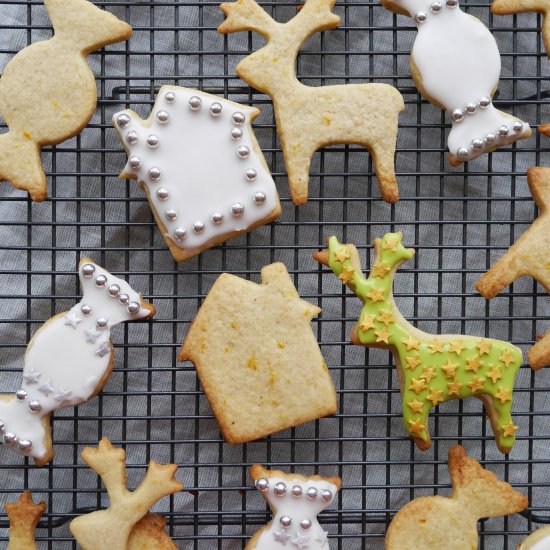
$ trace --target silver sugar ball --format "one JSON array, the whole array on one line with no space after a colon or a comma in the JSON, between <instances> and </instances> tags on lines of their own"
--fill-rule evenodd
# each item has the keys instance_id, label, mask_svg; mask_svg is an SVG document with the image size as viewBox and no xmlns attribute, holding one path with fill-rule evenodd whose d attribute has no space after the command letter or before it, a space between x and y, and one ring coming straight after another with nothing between
<instances>
[{"instance_id":1,"label":"silver sugar ball","mask_svg":"<svg viewBox=\"0 0 550 550\"><path fill-rule=\"evenodd\" d=\"M159 139L157 135L153 134L152 134L148 136L147 140L147 144L149 147L150 148L155 148L157 147L159 143Z\"/></svg>"},{"instance_id":2,"label":"silver sugar ball","mask_svg":"<svg viewBox=\"0 0 550 550\"><path fill-rule=\"evenodd\" d=\"M217 212L212 215L212 221L215 225L219 225L223 220L223 214Z\"/></svg>"},{"instance_id":3,"label":"silver sugar ball","mask_svg":"<svg viewBox=\"0 0 550 550\"><path fill-rule=\"evenodd\" d=\"M174 102L176 98L175 93L171 91L168 91L165 95L165 99L167 103L174 103Z\"/></svg>"},{"instance_id":4,"label":"silver sugar ball","mask_svg":"<svg viewBox=\"0 0 550 550\"><path fill-rule=\"evenodd\" d=\"M21 440L18 445L20 451L21 451L26 454L30 452L32 448L32 442L28 440Z\"/></svg>"},{"instance_id":5,"label":"silver sugar ball","mask_svg":"<svg viewBox=\"0 0 550 550\"><path fill-rule=\"evenodd\" d=\"M203 222L201 221L196 221L193 225L193 231L196 233L200 233L203 231L204 231L205 226Z\"/></svg>"},{"instance_id":6,"label":"silver sugar ball","mask_svg":"<svg viewBox=\"0 0 550 550\"><path fill-rule=\"evenodd\" d=\"M322 490L321 494L323 501L327 502L331 500L333 495L331 491L324 489L326 490Z\"/></svg>"},{"instance_id":7,"label":"silver sugar ball","mask_svg":"<svg viewBox=\"0 0 550 550\"><path fill-rule=\"evenodd\" d=\"M202 100L200 97L196 96L192 96L189 100L189 106L191 110L196 111L200 109L202 105Z\"/></svg>"},{"instance_id":8,"label":"silver sugar ball","mask_svg":"<svg viewBox=\"0 0 550 550\"><path fill-rule=\"evenodd\" d=\"M96 319L96 324L98 328L103 329L107 327L108 326L108 322L106 318L104 317L100 317Z\"/></svg>"},{"instance_id":9,"label":"silver sugar ball","mask_svg":"<svg viewBox=\"0 0 550 550\"><path fill-rule=\"evenodd\" d=\"M87 263L82 266L82 274L86 277L90 277L94 274L95 270L95 266L91 263Z\"/></svg>"},{"instance_id":10,"label":"silver sugar ball","mask_svg":"<svg viewBox=\"0 0 550 550\"><path fill-rule=\"evenodd\" d=\"M139 169L141 166L141 161L139 157L135 156L130 156L132 157L129 157L128 163L131 168L135 170Z\"/></svg>"},{"instance_id":11,"label":"silver sugar ball","mask_svg":"<svg viewBox=\"0 0 550 550\"><path fill-rule=\"evenodd\" d=\"M491 145L495 143L497 139L497 136L493 133L488 133L485 138L485 141L487 145Z\"/></svg>"},{"instance_id":12,"label":"silver sugar ball","mask_svg":"<svg viewBox=\"0 0 550 550\"><path fill-rule=\"evenodd\" d=\"M6 432L3 436L3 440L6 445L11 446L15 445L17 442L17 436L12 432Z\"/></svg>"},{"instance_id":13,"label":"silver sugar ball","mask_svg":"<svg viewBox=\"0 0 550 550\"><path fill-rule=\"evenodd\" d=\"M442 8L442 4L440 1L436 1L431 4L430 9L432 12L432 13L436 14L440 12Z\"/></svg>"},{"instance_id":14,"label":"silver sugar ball","mask_svg":"<svg viewBox=\"0 0 550 550\"><path fill-rule=\"evenodd\" d=\"M245 115L241 112L238 111L233 113L232 117L234 124L239 125L243 125L246 120L246 119Z\"/></svg>"},{"instance_id":15,"label":"silver sugar ball","mask_svg":"<svg viewBox=\"0 0 550 550\"><path fill-rule=\"evenodd\" d=\"M165 215L168 221L175 221L177 217L177 213L175 210L171 209L166 211Z\"/></svg>"},{"instance_id":16,"label":"silver sugar ball","mask_svg":"<svg viewBox=\"0 0 550 550\"><path fill-rule=\"evenodd\" d=\"M130 302L128 305L127 309L129 313L134 314L138 313L139 312L141 307L139 303L137 302Z\"/></svg>"},{"instance_id":17,"label":"silver sugar ball","mask_svg":"<svg viewBox=\"0 0 550 550\"><path fill-rule=\"evenodd\" d=\"M161 175L160 169L156 167L153 167L149 169L149 176L152 181L156 181L160 179Z\"/></svg>"},{"instance_id":18,"label":"silver sugar ball","mask_svg":"<svg viewBox=\"0 0 550 550\"><path fill-rule=\"evenodd\" d=\"M120 288L119 285L115 284L113 284L109 286L108 290L109 296L113 297L117 297L118 296L120 292Z\"/></svg>"},{"instance_id":19,"label":"silver sugar ball","mask_svg":"<svg viewBox=\"0 0 550 550\"><path fill-rule=\"evenodd\" d=\"M124 305L128 303L129 299L129 298L128 294L121 294L119 297L119 303Z\"/></svg>"},{"instance_id":20,"label":"silver sugar ball","mask_svg":"<svg viewBox=\"0 0 550 550\"><path fill-rule=\"evenodd\" d=\"M257 489L262 492L263 492L267 491L269 487L269 483L268 479L264 478L261 478L257 480L255 484Z\"/></svg>"},{"instance_id":21,"label":"silver sugar ball","mask_svg":"<svg viewBox=\"0 0 550 550\"><path fill-rule=\"evenodd\" d=\"M212 116L216 117L220 115L222 111L223 108L220 102L215 102L211 104L210 111L212 115Z\"/></svg>"},{"instance_id":22,"label":"silver sugar ball","mask_svg":"<svg viewBox=\"0 0 550 550\"><path fill-rule=\"evenodd\" d=\"M83 315L87 316L88 315L92 312L92 307L87 304L83 304L81 307L81 311Z\"/></svg>"},{"instance_id":23,"label":"silver sugar ball","mask_svg":"<svg viewBox=\"0 0 550 550\"><path fill-rule=\"evenodd\" d=\"M169 195L168 190L165 188L159 188L156 192L156 193L158 199L163 201L168 199Z\"/></svg>"},{"instance_id":24,"label":"silver sugar ball","mask_svg":"<svg viewBox=\"0 0 550 550\"><path fill-rule=\"evenodd\" d=\"M310 500L315 500L317 497L318 490L314 487L310 487L307 491L307 498Z\"/></svg>"},{"instance_id":25,"label":"silver sugar ball","mask_svg":"<svg viewBox=\"0 0 550 550\"><path fill-rule=\"evenodd\" d=\"M468 103L466 106L466 112L471 115L475 114L477 111L477 104L472 102L473 103Z\"/></svg>"},{"instance_id":26,"label":"silver sugar ball","mask_svg":"<svg viewBox=\"0 0 550 550\"><path fill-rule=\"evenodd\" d=\"M18 391L17 389L16 396L17 400L22 401L24 401L27 397L27 392L23 389L19 389Z\"/></svg>"},{"instance_id":27,"label":"silver sugar ball","mask_svg":"<svg viewBox=\"0 0 550 550\"><path fill-rule=\"evenodd\" d=\"M133 145L138 142L138 133L135 131L129 131L126 137L127 144L128 143L131 145Z\"/></svg>"},{"instance_id":28,"label":"silver sugar ball","mask_svg":"<svg viewBox=\"0 0 550 550\"><path fill-rule=\"evenodd\" d=\"M292 496L297 498L302 496L303 492L302 487L298 485L296 485L292 487L291 492Z\"/></svg>"},{"instance_id":29,"label":"silver sugar ball","mask_svg":"<svg viewBox=\"0 0 550 550\"><path fill-rule=\"evenodd\" d=\"M263 192L259 191L254 194L254 203L257 205L262 205L265 203L266 199L266 194Z\"/></svg>"},{"instance_id":30,"label":"silver sugar ball","mask_svg":"<svg viewBox=\"0 0 550 550\"><path fill-rule=\"evenodd\" d=\"M509 133L509 128L506 126L504 125L500 127L498 131L499 135L503 136L507 136Z\"/></svg>"},{"instance_id":31,"label":"silver sugar ball","mask_svg":"<svg viewBox=\"0 0 550 550\"><path fill-rule=\"evenodd\" d=\"M300 525L302 529L306 530L310 528L312 524L311 520L307 519L303 519L300 523Z\"/></svg>"},{"instance_id":32,"label":"silver sugar ball","mask_svg":"<svg viewBox=\"0 0 550 550\"><path fill-rule=\"evenodd\" d=\"M5 424L4 422L0 420L0 433L4 433L5 429Z\"/></svg>"},{"instance_id":33,"label":"silver sugar ball","mask_svg":"<svg viewBox=\"0 0 550 550\"><path fill-rule=\"evenodd\" d=\"M180 242L185 239L187 235L187 231L183 228L180 227L175 230L173 234L176 241Z\"/></svg>"},{"instance_id":34,"label":"silver sugar ball","mask_svg":"<svg viewBox=\"0 0 550 550\"><path fill-rule=\"evenodd\" d=\"M246 146L240 146L237 152L239 157L243 159L249 158L248 157L250 153L250 149Z\"/></svg>"},{"instance_id":35,"label":"silver sugar ball","mask_svg":"<svg viewBox=\"0 0 550 550\"><path fill-rule=\"evenodd\" d=\"M523 123L520 121L515 121L513 125L513 131L517 133L522 131L523 129Z\"/></svg>"},{"instance_id":36,"label":"silver sugar ball","mask_svg":"<svg viewBox=\"0 0 550 550\"><path fill-rule=\"evenodd\" d=\"M240 128L236 127L231 130L231 135L232 139L236 140L241 139L243 135L243 131Z\"/></svg>"},{"instance_id":37,"label":"silver sugar ball","mask_svg":"<svg viewBox=\"0 0 550 550\"><path fill-rule=\"evenodd\" d=\"M41 405L39 401L37 400L33 400L29 402L29 408L31 412L36 413L40 411L41 409Z\"/></svg>"},{"instance_id":38,"label":"silver sugar ball","mask_svg":"<svg viewBox=\"0 0 550 550\"><path fill-rule=\"evenodd\" d=\"M472 147L477 150L481 150L482 149L484 144L482 139L476 138L472 140Z\"/></svg>"},{"instance_id":39,"label":"silver sugar ball","mask_svg":"<svg viewBox=\"0 0 550 550\"><path fill-rule=\"evenodd\" d=\"M282 527L286 528L290 527L292 523L292 519L288 516L281 516L280 520L279 520Z\"/></svg>"},{"instance_id":40,"label":"silver sugar ball","mask_svg":"<svg viewBox=\"0 0 550 550\"><path fill-rule=\"evenodd\" d=\"M164 110L161 110L157 112L156 117L157 121L161 124L166 124L169 120L169 116L168 112Z\"/></svg>"},{"instance_id":41,"label":"silver sugar ball","mask_svg":"<svg viewBox=\"0 0 550 550\"><path fill-rule=\"evenodd\" d=\"M422 24L423 23L427 20L427 16L426 13L422 12L418 12L415 16L415 19L418 24Z\"/></svg>"},{"instance_id":42,"label":"silver sugar ball","mask_svg":"<svg viewBox=\"0 0 550 550\"><path fill-rule=\"evenodd\" d=\"M248 169L246 172L246 178L249 182L253 182L256 178L257 177L257 173L255 169Z\"/></svg>"},{"instance_id":43,"label":"silver sugar ball","mask_svg":"<svg viewBox=\"0 0 550 550\"><path fill-rule=\"evenodd\" d=\"M131 121L130 117L126 114L122 113L116 118L116 122L117 124L120 128L124 128L129 125Z\"/></svg>"},{"instance_id":44,"label":"silver sugar ball","mask_svg":"<svg viewBox=\"0 0 550 550\"><path fill-rule=\"evenodd\" d=\"M235 217L241 217L244 212L244 207L243 205L239 203L235 203L231 208L232 212L232 215Z\"/></svg>"},{"instance_id":45,"label":"silver sugar ball","mask_svg":"<svg viewBox=\"0 0 550 550\"><path fill-rule=\"evenodd\" d=\"M446 4L448 8L456 8L458 5L458 0L446 0Z\"/></svg>"},{"instance_id":46,"label":"silver sugar ball","mask_svg":"<svg viewBox=\"0 0 550 550\"><path fill-rule=\"evenodd\" d=\"M100 287L104 287L107 281L107 277L104 275L98 275L95 280L95 282L96 286Z\"/></svg>"},{"instance_id":47,"label":"silver sugar ball","mask_svg":"<svg viewBox=\"0 0 550 550\"><path fill-rule=\"evenodd\" d=\"M458 158L463 159L465 159L469 154L469 150L466 148L462 147L457 150L457 154Z\"/></svg>"},{"instance_id":48,"label":"silver sugar ball","mask_svg":"<svg viewBox=\"0 0 550 550\"><path fill-rule=\"evenodd\" d=\"M276 496L280 497L285 495L286 493L286 485L282 482L278 482L274 487L274 492Z\"/></svg>"},{"instance_id":49,"label":"silver sugar ball","mask_svg":"<svg viewBox=\"0 0 550 550\"><path fill-rule=\"evenodd\" d=\"M452 112L451 116L453 121L457 123L462 121L464 118L464 114L462 110L460 109L456 109Z\"/></svg>"},{"instance_id":50,"label":"silver sugar ball","mask_svg":"<svg viewBox=\"0 0 550 550\"><path fill-rule=\"evenodd\" d=\"M488 97L482 97L479 102L479 106L484 109L485 109L491 105L491 99Z\"/></svg>"}]
</instances>

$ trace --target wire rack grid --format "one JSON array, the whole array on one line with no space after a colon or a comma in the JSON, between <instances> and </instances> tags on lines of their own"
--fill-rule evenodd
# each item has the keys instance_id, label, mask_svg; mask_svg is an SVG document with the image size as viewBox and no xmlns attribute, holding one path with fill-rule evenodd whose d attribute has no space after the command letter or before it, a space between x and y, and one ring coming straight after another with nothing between
<instances>
[{"instance_id":1,"label":"wire rack grid","mask_svg":"<svg viewBox=\"0 0 550 550\"><path fill-rule=\"evenodd\" d=\"M384 82L395 85L405 97L396 162L402 200L393 207L381 201L368 152L358 147L335 146L314 156L308 205L297 208L291 202L270 100L235 77L235 63L262 44L262 39L247 32L222 38L215 29L223 19L216 1L141 0L134 2L95 2L133 25L133 39L89 56L98 86L98 110L81 136L44 151L51 199L36 205L9 185L0 186L0 362L2 391L15 391L26 343L44 320L71 307L80 295L75 267L82 256L90 256L143 292L159 309L154 322L133 323L115 331L115 370L101 395L85 405L56 413L52 419L56 459L42 470L3 451L0 469L1 503L14 501L25 487L49 507L37 530L40 548L76 549L67 524L75 516L109 504L99 478L80 460L80 452L105 435L127 451L129 487L137 486L150 459L177 463L186 491L161 501L155 509L166 516L168 531L180 548L243 548L248 537L270 518L264 503L248 481L247 468L254 463L311 474L341 475L344 486L335 505L320 517L331 536L331 549L383 548L383 535L396 510L422 494L450 494L446 462L448 446L459 442L482 463L529 496L530 509L524 514L479 523L481 549L512 549L531 530L550 521L548 461L550 414L545 400L548 372L532 373L525 364L518 377L513 413L519 428L517 445L508 457L498 452L478 401L446 403L431 415L432 449L420 453L403 432L396 372L388 351L362 349L348 343L360 306L328 270L320 269L310 257L331 233L358 245L367 269L371 263L372 241L389 229L403 230L405 243L417 249L416 257L397 274L395 296L403 313L425 331L484 335L509 340L527 349L548 327L550 312L545 292L530 279L521 280L489 303L476 294L473 283L537 216L524 175L529 166L544 164L547 144L538 136L453 170L446 163L445 137L450 127L443 113L420 98L409 76L409 55L416 32L409 19L389 13L377 1L338 0L335 12L343 18L339 29L311 37L298 59L298 73L304 84L317 85L357 82ZM195 87L261 108L255 130L282 195L282 219L176 266L158 232L142 191L133 183L116 179L126 159L109 121L114 112L127 106L146 116L162 83ZM302 297L321 306L324 312L313 324L339 395L338 414L242 447L224 444L191 364L177 364L177 350L199 306L218 275L226 271L257 281L261 267L272 261L284 261ZM535 125L546 120L548 64L539 36L540 16L492 17L488 0L468 1L462 7L491 27L501 49L503 69L496 104ZM51 36L51 25L41 1L0 0L0 68L25 45ZM284 21L296 14L296 2L261 2L276 19ZM459 51L449 62L466 73L468 59ZM0 541L7 542L7 518L0 516Z\"/></svg>"}]
</instances>

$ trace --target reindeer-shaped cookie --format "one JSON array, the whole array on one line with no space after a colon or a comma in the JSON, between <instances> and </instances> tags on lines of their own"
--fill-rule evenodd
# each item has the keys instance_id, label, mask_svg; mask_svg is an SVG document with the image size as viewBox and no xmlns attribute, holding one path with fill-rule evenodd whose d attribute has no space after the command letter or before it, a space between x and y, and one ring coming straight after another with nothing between
<instances>
[{"instance_id":1,"label":"reindeer-shaped cookie","mask_svg":"<svg viewBox=\"0 0 550 550\"><path fill-rule=\"evenodd\" d=\"M297 57L303 43L313 34L338 27L341 19L331 12L336 0L307 0L299 14L285 24L277 23L253 0L239 0L233 3L225 3L220 6L228 18L217 30L223 34L246 30L256 31L268 41L265 46L239 63L236 70L239 77L258 90L272 97L278 130L284 155L292 198L296 205L307 203L311 158L315 151L330 144L360 144L370 151L383 198L392 203L399 199L394 163L398 116L404 109L403 97L395 88L385 84L367 84L309 87L304 85L297 79L295 66Z\"/></svg>"},{"instance_id":2,"label":"reindeer-shaped cookie","mask_svg":"<svg viewBox=\"0 0 550 550\"><path fill-rule=\"evenodd\" d=\"M488 299L495 297L506 287L519 278L528 275L540 283L550 294L550 168L533 167L528 170L528 181L533 198L540 210L540 215L529 228L490 269L478 280L476 287L482 296ZM530 349L528 354L530 366L534 371L550 364L550 332Z\"/></svg>"},{"instance_id":3,"label":"reindeer-shaped cookie","mask_svg":"<svg viewBox=\"0 0 550 550\"><path fill-rule=\"evenodd\" d=\"M449 449L448 460L453 492L450 497L428 496L417 498L406 505L395 516L388 529L385 542L385 550L473 550L478 548L478 540L477 523L479 519L497 517L523 511L528 505L527 497L515 491L508 483L501 481L491 472L482 468L475 459L468 457L463 447L455 445Z\"/></svg>"},{"instance_id":4,"label":"reindeer-shaped cookie","mask_svg":"<svg viewBox=\"0 0 550 550\"><path fill-rule=\"evenodd\" d=\"M35 538L35 529L46 508L46 502L41 502L38 504L34 504L30 491L24 491L17 502L5 504L5 509L10 523L9 540L7 550L38 550Z\"/></svg>"},{"instance_id":5,"label":"reindeer-shaped cookie","mask_svg":"<svg viewBox=\"0 0 550 550\"><path fill-rule=\"evenodd\" d=\"M50 413L57 409L81 404L96 395L105 384L114 366L113 348L110 338L111 329L121 322L143 319L154 316L155 308L134 291L127 282L112 275L89 259L80 261L79 274L83 292L83 299L69 311L55 316L46 322L35 334L28 345L24 360L21 385L15 394L0 394L0 441L7 447L22 454L32 457L37 465L43 465L51 460L53 453L49 421Z\"/></svg>"},{"instance_id":6,"label":"reindeer-shaped cookie","mask_svg":"<svg viewBox=\"0 0 550 550\"><path fill-rule=\"evenodd\" d=\"M134 492L127 491L126 483L125 450L112 447L108 438L104 437L97 448L85 448L81 454L82 458L102 479L110 499L110 507L105 510L100 510L74 519L70 524L70 530L81 547L85 550L103 550L107 549L128 550L143 548L158 550L176 548L166 535L159 535L158 527L164 525L162 521L158 522L155 515L146 515L148 510L163 497L183 490L183 485L173 477L178 467L173 464L161 465L151 461L144 479ZM139 526L140 531L133 532Z\"/></svg>"},{"instance_id":7,"label":"reindeer-shaped cookie","mask_svg":"<svg viewBox=\"0 0 550 550\"><path fill-rule=\"evenodd\" d=\"M253 465L250 471L251 478L273 512L273 519L264 527L255 533L244 550L277 550L286 547L314 550L328 550L328 534L318 522L317 516L332 503L341 487L341 481L339 477L327 478L317 476L307 477L297 474L289 474L276 470L268 470L259 465Z\"/></svg>"},{"instance_id":8,"label":"reindeer-shaped cookie","mask_svg":"<svg viewBox=\"0 0 550 550\"><path fill-rule=\"evenodd\" d=\"M389 233L374 242L375 254L374 264L368 279L363 276L357 248L350 244L342 246L335 237L329 238L329 250L314 255L319 262L329 267L364 303L358 325L353 329L352 340L353 344L390 349L395 358L403 401L403 415L405 427L422 451L431 446L428 428L428 417L430 409L450 399L462 399L473 396L482 400L488 413L499 449L506 454L513 448L517 428L511 419L512 396L515 376L522 363L522 354L520 349L506 342L463 335L432 335L419 330L404 319L394 302L392 287L394 275L401 264L413 257L415 250L403 248L401 233Z\"/></svg>"}]
</instances>

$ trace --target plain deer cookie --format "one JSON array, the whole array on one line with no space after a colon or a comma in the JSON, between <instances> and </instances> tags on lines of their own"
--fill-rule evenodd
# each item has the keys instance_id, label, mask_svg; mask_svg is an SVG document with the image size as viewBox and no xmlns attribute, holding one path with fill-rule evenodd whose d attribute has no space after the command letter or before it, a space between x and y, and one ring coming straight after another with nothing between
<instances>
[{"instance_id":1,"label":"plain deer cookie","mask_svg":"<svg viewBox=\"0 0 550 550\"><path fill-rule=\"evenodd\" d=\"M115 113L113 123L129 157L121 177L139 180L147 196L156 221L175 260L183 261L215 245L277 219L281 211L278 195L268 167L254 134L251 123L260 114L259 110L193 89L164 85L160 90L154 107L148 119L143 121L131 110Z\"/></svg>"},{"instance_id":2,"label":"plain deer cookie","mask_svg":"<svg viewBox=\"0 0 550 550\"><path fill-rule=\"evenodd\" d=\"M521 139L529 138L532 133L529 125L514 117L495 108L492 99L499 82L501 67L500 53L494 37L480 20L462 11L457 0L381 0L386 9L414 18L418 33L412 49L410 61L412 77L418 89L427 100L449 113L453 126L448 137L449 161L453 167Z\"/></svg>"},{"instance_id":3,"label":"plain deer cookie","mask_svg":"<svg viewBox=\"0 0 550 550\"><path fill-rule=\"evenodd\" d=\"M10 523L9 535L8 550L38 550L35 538L35 530L39 521L46 509L46 502L41 502L38 504L34 504L30 491L24 491L17 502L5 504L5 509Z\"/></svg>"},{"instance_id":4,"label":"plain deer cookie","mask_svg":"<svg viewBox=\"0 0 550 550\"><path fill-rule=\"evenodd\" d=\"M79 268L79 275L83 293L83 299L67 312L56 315L39 328L27 346L20 388L13 394L0 394L0 442L9 449L23 455L32 457L37 465L45 465L53 456L53 451L49 418L54 410L84 403L100 392L107 381L114 366L114 351L110 337L112 329L121 322L138 320L152 317L155 313L155 307L143 299L127 282L112 275L89 259L82 259Z\"/></svg>"},{"instance_id":5,"label":"plain deer cookie","mask_svg":"<svg viewBox=\"0 0 550 550\"><path fill-rule=\"evenodd\" d=\"M449 470L452 486L452 493L450 497L433 496L417 498L402 508L393 519L386 534L385 550L474 550L478 548L478 540L477 523L479 519L496 517L521 512L528 506L527 497L515 491L508 483L501 481L491 472L482 468L476 460L467 456L463 446L454 446L449 449Z\"/></svg>"},{"instance_id":6,"label":"plain deer cookie","mask_svg":"<svg viewBox=\"0 0 550 550\"><path fill-rule=\"evenodd\" d=\"M107 549L126 550L178 550L176 546L164 531L164 519L154 514L149 514L148 510L162 498L183 490L183 485L173 477L178 467L174 464L162 465L150 460L145 478L133 492L128 491L126 483L125 451L112 446L108 438L104 437L97 448L85 448L81 455L83 460L101 477L110 499L110 507L105 510L99 510L76 518L69 523L71 532L83 550L103 550Z\"/></svg>"},{"instance_id":7,"label":"plain deer cookie","mask_svg":"<svg viewBox=\"0 0 550 550\"><path fill-rule=\"evenodd\" d=\"M128 39L133 32L130 26L85 0L43 0L53 25L55 33L51 39L35 43L22 50L7 65L0 80L0 111L10 131L0 135L0 180L8 180L17 188L27 191L33 200L42 202L47 196L46 176L41 161L41 150L43 146L57 144L79 134L89 121L96 108L97 96L95 78L86 61L88 54L105 46Z\"/></svg>"},{"instance_id":8,"label":"plain deer cookie","mask_svg":"<svg viewBox=\"0 0 550 550\"><path fill-rule=\"evenodd\" d=\"M368 278L364 278L357 250L353 244L341 245L335 237L330 237L328 250L313 255L321 264L326 265L360 298L364 305L358 323L353 330L352 342L358 345L389 349L395 358L403 401L403 417L405 428L421 450L431 447L428 425L429 410L448 400L476 397L482 401L488 414L499 449L506 454L513 448L517 428L512 421L511 412L515 376L522 363L521 349L506 342L479 337L447 334L433 335L419 330L403 318L394 301L392 285L395 273L402 264L414 256L414 250L404 248L401 233L389 233L374 242L375 255L374 263Z\"/></svg>"},{"instance_id":9,"label":"plain deer cookie","mask_svg":"<svg viewBox=\"0 0 550 550\"><path fill-rule=\"evenodd\" d=\"M540 211L539 216L530 227L489 270L478 280L476 287L482 296L488 299L495 297L506 287L519 278L528 275L540 283L550 294L550 168L533 167L528 170L528 181L533 198ZM550 364L550 332L549 332L529 350L528 355L531 368L537 370Z\"/></svg>"},{"instance_id":10,"label":"plain deer cookie","mask_svg":"<svg viewBox=\"0 0 550 550\"><path fill-rule=\"evenodd\" d=\"M306 477L302 475L274 470L268 470L258 464L250 468L250 476L256 487L268 504L273 514L273 520L253 535L244 550L282 550L286 547L313 550L327 550L329 546L328 532L320 525L317 516L334 501L342 485L339 477L326 478L319 476Z\"/></svg>"},{"instance_id":11,"label":"plain deer cookie","mask_svg":"<svg viewBox=\"0 0 550 550\"><path fill-rule=\"evenodd\" d=\"M297 206L307 202L311 158L318 149L334 144L360 144L371 153L383 200L393 203L399 199L394 163L398 124L398 115L405 109L402 95L394 87L384 84L360 84L312 87L304 85L297 79L295 65L300 48L313 34L338 27L341 19L331 12L336 0L307 0L297 15L284 25L276 22L253 0L239 0L233 3L225 3L220 6L228 18L217 30L223 34L246 30L256 31L268 41L266 45L240 62L236 69L238 76L254 88L270 96L273 100L278 132L287 169L292 200Z\"/></svg>"},{"instance_id":12,"label":"plain deer cookie","mask_svg":"<svg viewBox=\"0 0 550 550\"><path fill-rule=\"evenodd\" d=\"M262 438L279 431L335 413L337 409L337 399L334 386L310 323L320 312L319 308L300 298L285 267L281 262L265 266L261 272L261 285L226 273L219 277L208 294L185 338L179 357L179 361L192 360L225 440L232 445Z\"/></svg>"}]
</instances>

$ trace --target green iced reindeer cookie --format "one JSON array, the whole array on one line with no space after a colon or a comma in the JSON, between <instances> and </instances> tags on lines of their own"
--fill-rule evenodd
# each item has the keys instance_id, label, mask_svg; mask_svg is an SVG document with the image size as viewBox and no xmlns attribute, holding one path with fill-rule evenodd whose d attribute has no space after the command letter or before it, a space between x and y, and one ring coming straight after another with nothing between
<instances>
[{"instance_id":1,"label":"green iced reindeer cookie","mask_svg":"<svg viewBox=\"0 0 550 550\"><path fill-rule=\"evenodd\" d=\"M432 335L419 330L404 319L393 300L392 285L395 272L406 261L414 257L414 250L403 248L401 233L387 233L383 238L374 240L375 262L367 279L363 275L357 249L352 244L342 245L334 236L329 239L329 250L314 254L315 259L330 268L364 303L358 323L352 333L353 344L390 349L395 358L403 401L404 426L422 451L431 446L428 424L429 409L451 399L462 399L473 396L482 399L492 425L498 447L505 454L514 446L516 427L511 418L512 396L515 376L522 363L521 349L506 342L472 336L452 335Z\"/></svg>"}]
</instances>

